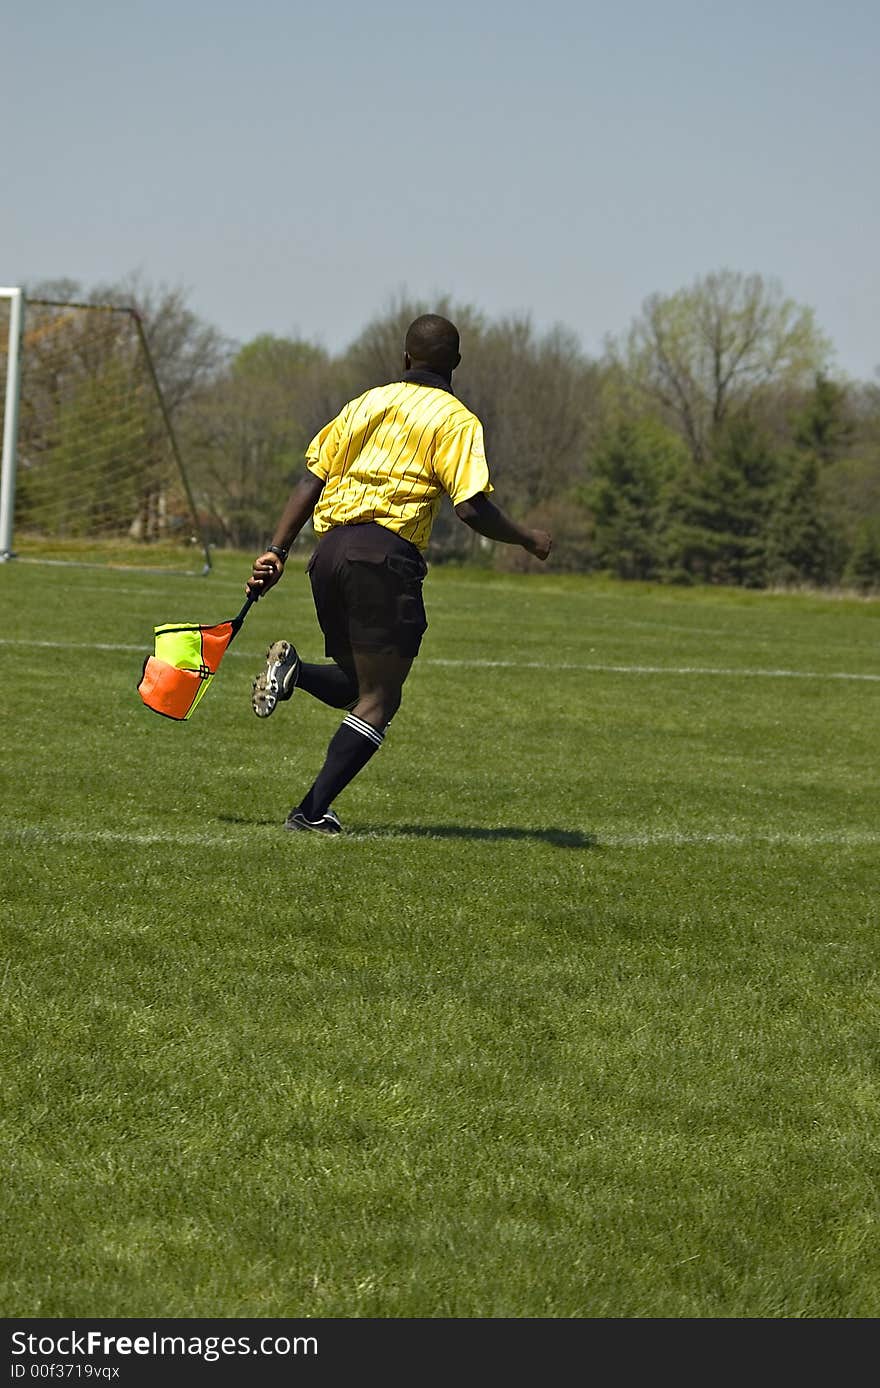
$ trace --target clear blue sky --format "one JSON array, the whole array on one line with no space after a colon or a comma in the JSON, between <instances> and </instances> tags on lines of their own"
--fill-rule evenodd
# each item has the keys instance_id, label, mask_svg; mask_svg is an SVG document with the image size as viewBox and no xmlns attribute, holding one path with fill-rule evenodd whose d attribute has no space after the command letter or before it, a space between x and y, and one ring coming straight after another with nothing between
<instances>
[{"instance_id":1,"label":"clear blue sky","mask_svg":"<svg viewBox=\"0 0 880 1388\"><path fill-rule=\"evenodd\" d=\"M139 270L147 282L184 287L193 310L233 338L292 332L340 349L400 291L430 299L442 291L493 316L525 310L542 330L558 322L574 330L588 352L599 352L606 334L623 332L650 292L671 292L722 266L777 279L791 298L811 306L836 348L838 370L868 380L880 365L880 4L875 0L664 0L580 0L449 0L420 7L379 0L305 4L298 0L78 0L6 4L0 32L0 114L3 124L0 284L66 276L92 286Z\"/></svg>"}]
</instances>

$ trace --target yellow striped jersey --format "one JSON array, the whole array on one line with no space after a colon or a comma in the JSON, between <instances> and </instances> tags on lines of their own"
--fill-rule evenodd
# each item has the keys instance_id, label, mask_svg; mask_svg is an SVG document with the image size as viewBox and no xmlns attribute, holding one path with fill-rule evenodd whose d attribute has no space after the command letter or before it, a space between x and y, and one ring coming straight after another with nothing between
<instances>
[{"instance_id":1,"label":"yellow striped jersey","mask_svg":"<svg viewBox=\"0 0 880 1388\"><path fill-rule=\"evenodd\" d=\"M370 390L350 402L313 439L305 455L309 469L326 483L313 513L314 531L319 534L341 524L374 521L424 550L444 492L455 506L481 492L492 492L485 455L482 424L448 389L406 379Z\"/></svg>"}]
</instances>

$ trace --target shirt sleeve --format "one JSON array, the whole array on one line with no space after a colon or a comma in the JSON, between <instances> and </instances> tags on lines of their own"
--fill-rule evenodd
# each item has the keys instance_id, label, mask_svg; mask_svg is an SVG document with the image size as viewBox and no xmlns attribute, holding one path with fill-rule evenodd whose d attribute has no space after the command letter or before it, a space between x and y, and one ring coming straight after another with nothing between
<instances>
[{"instance_id":1,"label":"shirt sleeve","mask_svg":"<svg viewBox=\"0 0 880 1388\"><path fill-rule=\"evenodd\" d=\"M433 460L433 470L438 481L455 506L482 492L488 493L494 490L490 481L485 452L482 424L475 419L443 435L437 440Z\"/></svg>"},{"instance_id":2,"label":"shirt sleeve","mask_svg":"<svg viewBox=\"0 0 880 1388\"><path fill-rule=\"evenodd\" d=\"M346 409L324 426L312 440L306 451L306 465L311 472L326 482L331 472L338 448L345 426Z\"/></svg>"}]
</instances>

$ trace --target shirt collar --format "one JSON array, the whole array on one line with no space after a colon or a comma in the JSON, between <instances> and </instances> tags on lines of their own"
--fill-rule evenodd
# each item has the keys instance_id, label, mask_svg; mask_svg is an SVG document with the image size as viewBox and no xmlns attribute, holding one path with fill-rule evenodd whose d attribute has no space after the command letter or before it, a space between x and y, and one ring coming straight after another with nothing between
<instances>
[{"instance_id":1,"label":"shirt collar","mask_svg":"<svg viewBox=\"0 0 880 1388\"><path fill-rule=\"evenodd\" d=\"M443 390L454 395L451 383L444 377L428 370L410 369L404 373L401 379L404 383L422 385Z\"/></svg>"}]
</instances>

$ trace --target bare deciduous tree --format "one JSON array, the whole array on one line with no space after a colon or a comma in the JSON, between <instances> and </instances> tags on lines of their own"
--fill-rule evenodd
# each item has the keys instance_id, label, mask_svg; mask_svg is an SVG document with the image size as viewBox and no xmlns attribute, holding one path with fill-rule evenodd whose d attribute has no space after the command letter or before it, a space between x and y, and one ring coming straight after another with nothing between
<instances>
[{"instance_id":1,"label":"bare deciduous tree","mask_svg":"<svg viewBox=\"0 0 880 1388\"><path fill-rule=\"evenodd\" d=\"M578 475L583 464L586 431L598 388L598 370L585 358L574 335L559 327L538 336L527 316L513 316L490 323L473 306L454 304L446 295L430 303L400 297L385 314L368 325L346 354L350 382L359 392L381 381L393 380L402 371L404 335L410 322L422 312L437 312L455 321L461 336L463 362L453 377L456 394L483 422L491 474L511 504L530 509L563 491Z\"/></svg>"},{"instance_id":2,"label":"bare deciduous tree","mask_svg":"<svg viewBox=\"0 0 880 1388\"><path fill-rule=\"evenodd\" d=\"M110 305L133 308L141 319L167 407L173 415L196 390L215 376L229 357L231 344L217 329L205 323L187 306L184 289L149 285L135 272L119 282L98 285L86 291L78 281L67 279L47 280L27 287L28 298Z\"/></svg>"},{"instance_id":3,"label":"bare deciduous tree","mask_svg":"<svg viewBox=\"0 0 880 1388\"><path fill-rule=\"evenodd\" d=\"M623 363L644 394L656 401L677 425L698 465L705 461L713 439L733 413L744 408L770 386L781 390L806 383L824 368L832 348L816 326L812 310L786 298L777 282L723 269L696 281L691 287L668 296L654 295L646 300L622 347L612 342L611 355Z\"/></svg>"}]
</instances>

